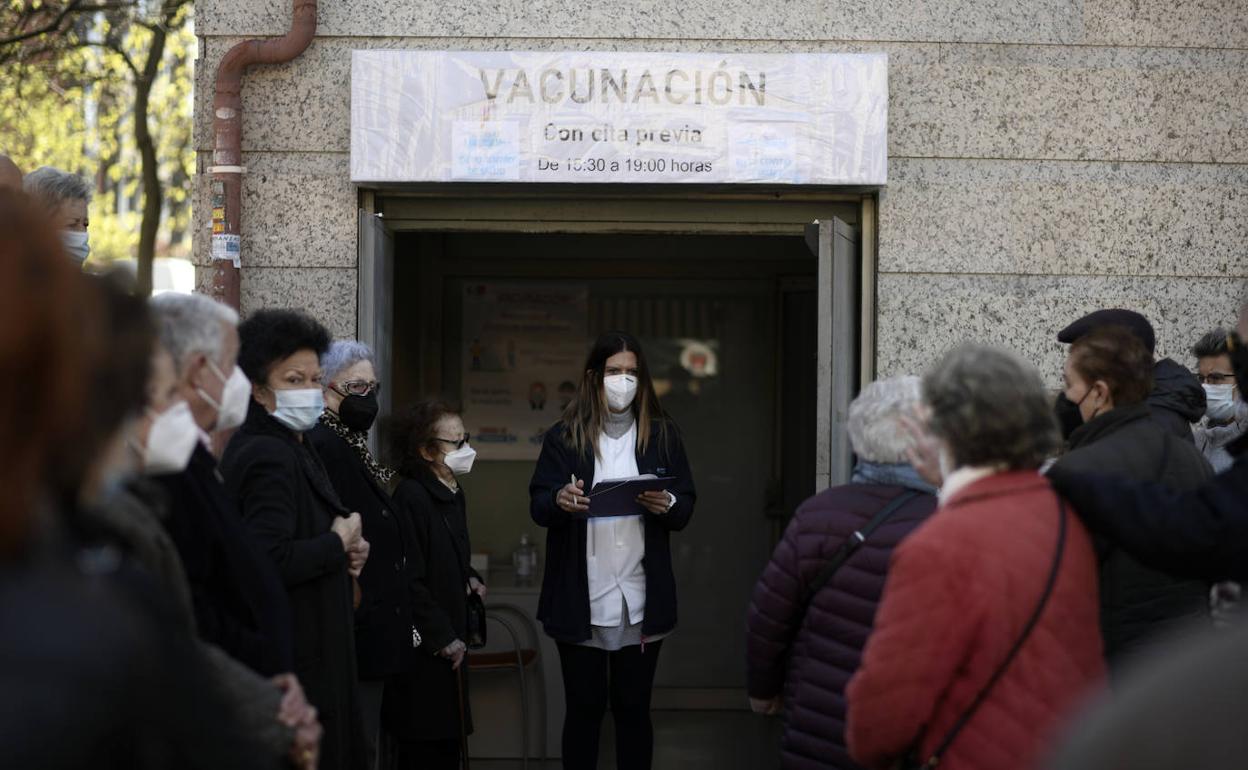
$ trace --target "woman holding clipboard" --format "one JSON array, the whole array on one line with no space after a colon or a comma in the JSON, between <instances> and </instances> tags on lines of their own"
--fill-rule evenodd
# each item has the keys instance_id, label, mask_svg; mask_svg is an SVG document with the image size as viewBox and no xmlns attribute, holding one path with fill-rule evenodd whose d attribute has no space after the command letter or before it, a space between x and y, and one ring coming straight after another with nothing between
<instances>
[{"instance_id":1,"label":"woman holding clipboard","mask_svg":"<svg viewBox=\"0 0 1248 770\"><path fill-rule=\"evenodd\" d=\"M659 404L642 349L634 337L618 331L600 336L590 352L577 391L559 423L547 431L530 488L532 519L547 530L545 570L538 611L544 629L558 644L567 707L562 742L564 768L571 770L593 770L597 765L601 724L609 702L615 723L618 770L648 770L652 764L653 732L649 714L651 693L662 641L676 626L676 592L669 537L689 524L696 497L692 476L678 429ZM658 477L659 482L636 482L637 496L620 498L617 481L645 475Z\"/></svg>"}]
</instances>

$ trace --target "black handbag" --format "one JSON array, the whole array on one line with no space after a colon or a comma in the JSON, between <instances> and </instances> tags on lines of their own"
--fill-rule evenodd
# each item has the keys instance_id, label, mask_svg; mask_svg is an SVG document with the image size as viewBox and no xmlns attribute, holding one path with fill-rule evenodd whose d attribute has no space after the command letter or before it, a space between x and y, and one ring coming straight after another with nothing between
<instances>
[{"instance_id":1,"label":"black handbag","mask_svg":"<svg viewBox=\"0 0 1248 770\"><path fill-rule=\"evenodd\" d=\"M464 642L466 647L471 650L477 650L487 646L487 616L484 601L476 592L469 591L466 602L466 629ZM469 564L469 555L460 550L459 540L445 515L441 516L451 539L452 545L461 564ZM469 580L465 578L465 586Z\"/></svg>"},{"instance_id":2,"label":"black handbag","mask_svg":"<svg viewBox=\"0 0 1248 770\"><path fill-rule=\"evenodd\" d=\"M985 701L992 690L1002 677L1030 636L1041 617L1056 584L1065 548L1067 520L1065 503L1059 499L1059 530L1056 551L1043 593L1022 632L1004 659L967 709L962 714L931 755L926 761L919 760L918 749L910 751L896 770L932 770L938 767L942 758Z\"/></svg>"},{"instance_id":3,"label":"black handbag","mask_svg":"<svg viewBox=\"0 0 1248 770\"><path fill-rule=\"evenodd\" d=\"M487 619L485 606L481 597L474 592L468 595L467 604L467 618L465 643L468 649L473 650L481 649L487 645Z\"/></svg>"}]
</instances>

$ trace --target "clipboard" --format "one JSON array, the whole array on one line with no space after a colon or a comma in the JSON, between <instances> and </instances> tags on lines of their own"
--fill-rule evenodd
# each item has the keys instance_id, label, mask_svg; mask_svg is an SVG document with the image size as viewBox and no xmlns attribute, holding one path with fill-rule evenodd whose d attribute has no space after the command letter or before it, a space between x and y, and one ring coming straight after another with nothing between
<instances>
[{"instance_id":1,"label":"clipboard","mask_svg":"<svg viewBox=\"0 0 1248 770\"><path fill-rule=\"evenodd\" d=\"M588 518L601 518L644 515L648 512L636 501L636 497L647 491L662 491L670 487L676 477L657 477L652 474L629 478L604 480L595 483L588 496L590 510L584 514Z\"/></svg>"}]
</instances>

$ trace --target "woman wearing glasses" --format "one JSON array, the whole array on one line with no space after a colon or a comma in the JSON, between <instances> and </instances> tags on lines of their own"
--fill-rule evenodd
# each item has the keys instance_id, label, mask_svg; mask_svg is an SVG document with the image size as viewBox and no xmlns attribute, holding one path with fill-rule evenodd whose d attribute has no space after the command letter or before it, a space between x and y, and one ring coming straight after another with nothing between
<instances>
[{"instance_id":1,"label":"woman wearing glasses","mask_svg":"<svg viewBox=\"0 0 1248 770\"><path fill-rule=\"evenodd\" d=\"M422 614L437 610L419 588L421 564L413 532L396 512L390 496L396 482L394 471L376 461L368 446L368 434L378 414L379 386L372 349L358 341L335 341L320 359L325 408L316 427L306 434L323 461L335 490L347 509L360 512L364 537L370 544L370 556L358 579L357 607L354 618L361 709L369 769L377 766L384 682L388 677L410 670L421 639Z\"/></svg>"},{"instance_id":2,"label":"woman wearing glasses","mask_svg":"<svg viewBox=\"0 0 1248 770\"><path fill-rule=\"evenodd\" d=\"M678 429L659 404L642 349L634 337L615 331L599 338L588 355L579 386L560 423L547 432L530 488L532 519L547 530L546 564L537 617L558 644L567 708L562 740L564 768L586 770L597 767L602 719L610 703L616 730L616 766L621 770L647 770L652 765L653 729L650 717L651 692L662 641L676 626L676 588L669 537L689 524L696 498L692 476ZM647 491L620 510L609 510L591 497L595 481L629 478L644 474L671 479L664 490Z\"/></svg>"},{"instance_id":3,"label":"woman wearing glasses","mask_svg":"<svg viewBox=\"0 0 1248 770\"><path fill-rule=\"evenodd\" d=\"M470 565L470 547L464 494L457 480L471 470L475 456L459 414L445 402L429 400L416 404L395 421L390 431L390 446L399 481L391 501L396 512L413 534L415 543L417 608L429 607L429 611L418 613L417 627L421 640L410 671L391 678L387 683L382 720L395 739L399 768L454 769L460 761L460 737L471 732L465 660L469 593L485 597L486 586Z\"/></svg>"}]
</instances>

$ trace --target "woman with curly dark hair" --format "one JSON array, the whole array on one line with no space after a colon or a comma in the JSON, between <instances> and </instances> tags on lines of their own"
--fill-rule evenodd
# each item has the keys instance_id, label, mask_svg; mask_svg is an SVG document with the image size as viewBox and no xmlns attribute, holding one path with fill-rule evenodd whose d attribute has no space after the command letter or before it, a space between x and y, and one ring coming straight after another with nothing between
<instances>
[{"instance_id":1,"label":"woman with curly dark hair","mask_svg":"<svg viewBox=\"0 0 1248 770\"><path fill-rule=\"evenodd\" d=\"M289 595L292 613L294 673L303 684L309 701L318 709L323 731L320 768L363 768L365 744L359 710L353 618L353 578L359 574L368 556L368 545L362 536L360 515L344 508L320 459L304 433L316 426L323 409L319 358L329 348L330 335L320 323L297 310L258 310L239 326L240 347L238 365L252 382L252 399L246 421L230 441L220 467L250 532L276 565Z\"/></svg>"},{"instance_id":2,"label":"woman with curly dark hair","mask_svg":"<svg viewBox=\"0 0 1248 770\"><path fill-rule=\"evenodd\" d=\"M412 528L416 549L414 556L422 561L413 595L414 614L421 637L410 672L394 676L386 685L382 722L398 741L398 766L406 769L451 770L459 765L462 736L472 732L465 665L469 593L483 598L487 590L479 574L470 567L470 546L465 497L457 479L471 471L475 456L459 413L443 401L428 400L417 403L390 425L391 461L401 478L392 499L400 518Z\"/></svg>"}]
</instances>

